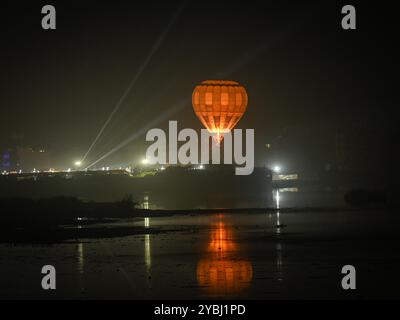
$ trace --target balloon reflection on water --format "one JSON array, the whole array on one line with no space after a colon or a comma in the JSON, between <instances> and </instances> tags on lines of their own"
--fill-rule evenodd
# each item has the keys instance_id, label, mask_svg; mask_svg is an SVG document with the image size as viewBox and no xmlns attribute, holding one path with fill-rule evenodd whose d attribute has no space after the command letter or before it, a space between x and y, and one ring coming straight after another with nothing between
<instances>
[{"instance_id":1,"label":"balloon reflection on water","mask_svg":"<svg viewBox=\"0 0 400 320\"><path fill-rule=\"evenodd\" d=\"M240 252L239 247L239 243L235 242L233 236L233 228L220 221L214 225L210 234L210 238L207 249L207 256L199 261L197 268L197 279L199 285L207 296L231 296L239 294L249 286L251 282L253 274L252 265L248 260L237 258Z\"/></svg>"}]
</instances>

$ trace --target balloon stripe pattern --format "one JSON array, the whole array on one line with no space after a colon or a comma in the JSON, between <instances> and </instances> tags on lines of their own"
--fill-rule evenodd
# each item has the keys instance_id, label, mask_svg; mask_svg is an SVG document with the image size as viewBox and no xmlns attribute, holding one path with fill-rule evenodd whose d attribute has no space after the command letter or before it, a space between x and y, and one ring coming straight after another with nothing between
<instances>
[{"instance_id":1,"label":"balloon stripe pattern","mask_svg":"<svg viewBox=\"0 0 400 320\"><path fill-rule=\"evenodd\" d=\"M242 117L247 108L248 100L248 96L244 87L237 82L233 81L211 80L207 80L196 86L192 95L192 101L194 112L204 126L209 132L218 134L230 132Z\"/></svg>"}]
</instances>

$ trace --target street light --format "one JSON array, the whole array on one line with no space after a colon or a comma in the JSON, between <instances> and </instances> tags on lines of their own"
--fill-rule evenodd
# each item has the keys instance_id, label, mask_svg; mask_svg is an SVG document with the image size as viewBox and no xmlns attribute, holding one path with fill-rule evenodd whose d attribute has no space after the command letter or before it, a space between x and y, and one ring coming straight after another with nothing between
<instances>
[{"instance_id":1,"label":"street light","mask_svg":"<svg viewBox=\"0 0 400 320\"><path fill-rule=\"evenodd\" d=\"M142 163L143 165L147 165L149 162L149 160L145 158L145 159L142 160Z\"/></svg>"},{"instance_id":2,"label":"street light","mask_svg":"<svg viewBox=\"0 0 400 320\"><path fill-rule=\"evenodd\" d=\"M80 161L75 161L75 163L74 163L76 167L80 167L82 164L82 162Z\"/></svg>"},{"instance_id":3,"label":"street light","mask_svg":"<svg viewBox=\"0 0 400 320\"><path fill-rule=\"evenodd\" d=\"M275 166L274 166L273 170L276 174L277 173L281 172L281 167L277 165Z\"/></svg>"}]
</instances>

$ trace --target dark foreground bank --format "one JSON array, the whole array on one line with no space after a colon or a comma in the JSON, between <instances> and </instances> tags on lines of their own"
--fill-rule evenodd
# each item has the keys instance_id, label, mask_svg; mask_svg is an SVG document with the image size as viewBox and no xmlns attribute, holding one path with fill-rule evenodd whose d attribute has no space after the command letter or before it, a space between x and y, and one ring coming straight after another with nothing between
<instances>
[{"instance_id":1,"label":"dark foreground bank","mask_svg":"<svg viewBox=\"0 0 400 320\"><path fill-rule=\"evenodd\" d=\"M165 232L157 229L149 229L144 226L121 225L119 222L129 219L137 220L154 217L166 217L188 215L227 214L241 214L250 212L254 214L298 213L305 212L317 212L322 214L328 212L345 212L360 211L360 206L355 206L335 208L283 208L279 209L273 208L238 208L200 209L174 210L153 210L143 209L135 202L131 196L125 196L121 201L103 202L83 201L75 197L58 197L42 199L16 198L0 198L0 242L19 243L47 243L84 238L110 238L149 233ZM377 209L377 207L368 205L361 208L366 212ZM388 206L379 206L382 210L389 211Z\"/></svg>"}]
</instances>

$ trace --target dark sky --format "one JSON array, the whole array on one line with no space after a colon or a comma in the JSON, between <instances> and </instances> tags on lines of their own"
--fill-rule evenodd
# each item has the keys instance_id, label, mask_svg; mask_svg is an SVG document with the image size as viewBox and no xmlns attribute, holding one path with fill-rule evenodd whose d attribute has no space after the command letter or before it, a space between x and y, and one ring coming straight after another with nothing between
<instances>
[{"instance_id":1,"label":"dark sky","mask_svg":"<svg viewBox=\"0 0 400 320\"><path fill-rule=\"evenodd\" d=\"M141 75L87 159L93 161L153 121L159 119L159 127L165 127L169 120L178 120L180 127L202 128L189 103L194 86L205 79L233 79L245 85L249 95L249 107L238 128L256 128L256 158L258 165L273 161L266 154L265 144L270 143L281 151L273 155L287 168L297 168L300 164L319 165L334 161L337 136L342 138L349 159L364 159L360 165L368 169L375 165L385 166L394 144L394 138L397 131L394 117L395 103L393 97L399 81L395 80L397 57L394 51L398 40L395 11L390 2L351 2L357 9L357 31L346 31L341 28L341 7L349 1L188 1L176 16L182 1L162 1L2 1L1 41L0 147L19 145L46 147L56 158L71 161L85 154L96 135L174 15L176 18ZM126 162L144 153L144 134L106 161ZM55 5L57 12L57 31L41 30L41 7L45 4ZM172 112L183 100L188 102Z\"/></svg>"}]
</instances>

